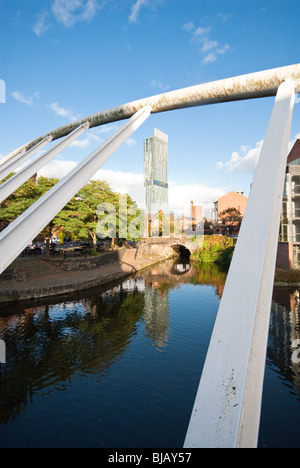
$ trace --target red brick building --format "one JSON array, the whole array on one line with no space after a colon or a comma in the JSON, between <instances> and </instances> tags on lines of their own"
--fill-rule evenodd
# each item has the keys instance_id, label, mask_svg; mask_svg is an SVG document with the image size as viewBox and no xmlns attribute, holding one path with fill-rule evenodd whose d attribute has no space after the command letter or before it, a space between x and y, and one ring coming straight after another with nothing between
<instances>
[{"instance_id":1,"label":"red brick building","mask_svg":"<svg viewBox=\"0 0 300 468\"><path fill-rule=\"evenodd\" d=\"M195 206L193 201L191 201L191 206L190 215L192 227L193 230L196 230L197 226L203 221L203 205Z\"/></svg>"},{"instance_id":2,"label":"red brick building","mask_svg":"<svg viewBox=\"0 0 300 468\"><path fill-rule=\"evenodd\" d=\"M220 212L221 213L229 208L235 208L240 214L242 218L244 215L248 199L247 197L243 195L243 192L238 192L232 191L219 198L214 203L213 217L214 231L215 234L221 234L226 235L226 224L222 223L220 216ZM234 232L234 234L238 234L238 224L237 228Z\"/></svg>"}]
</instances>

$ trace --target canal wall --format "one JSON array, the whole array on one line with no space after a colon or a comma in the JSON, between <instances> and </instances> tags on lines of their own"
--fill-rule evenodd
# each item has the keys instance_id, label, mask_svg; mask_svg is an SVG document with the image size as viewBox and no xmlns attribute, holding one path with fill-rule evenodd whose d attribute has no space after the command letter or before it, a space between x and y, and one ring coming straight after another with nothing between
<instances>
[{"instance_id":1,"label":"canal wall","mask_svg":"<svg viewBox=\"0 0 300 468\"><path fill-rule=\"evenodd\" d=\"M57 296L61 296L110 284L135 273L165 260L170 257L157 255L150 258L141 258L137 259L136 249L127 249L125 248L103 254L96 257L67 259L23 258L17 259L5 273L0 278L0 304L4 303L20 301L26 301Z\"/></svg>"},{"instance_id":2,"label":"canal wall","mask_svg":"<svg viewBox=\"0 0 300 468\"><path fill-rule=\"evenodd\" d=\"M109 265L114 263L123 261L128 249L124 247L110 252L104 253L100 255L92 257L78 258L68 258L66 259L62 258L52 259L50 260L52 265L53 266L66 271L89 270L89 269L98 268L102 266Z\"/></svg>"}]
</instances>

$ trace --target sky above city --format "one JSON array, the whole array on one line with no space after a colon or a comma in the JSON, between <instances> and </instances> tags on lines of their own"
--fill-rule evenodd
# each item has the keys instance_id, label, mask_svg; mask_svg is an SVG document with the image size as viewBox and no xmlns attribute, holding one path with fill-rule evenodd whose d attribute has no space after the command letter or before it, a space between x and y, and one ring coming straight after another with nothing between
<instances>
[{"instance_id":1,"label":"sky above city","mask_svg":"<svg viewBox=\"0 0 300 468\"><path fill-rule=\"evenodd\" d=\"M300 0L35 0L0 0L1 41L0 58L0 78L6 83L6 102L0 104L0 158L5 156L27 142L56 128L100 111L142 98L186 87L231 77L299 63L300 53ZM152 115L112 157L94 177L108 181L116 192L129 193L142 207L145 196L143 181L144 161L144 139L153 135L154 127L169 135L169 185L170 209L178 213L189 208L190 201L203 205L208 216L216 198L232 190L241 191L248 195L274 103L274 97L192 108ZM123 124L117 122L90 130L40 171L40 175L61 177L87 156ZM297 95L291 133L290 148L300 134L300 99Z\"/></svg>"}]
</instances>

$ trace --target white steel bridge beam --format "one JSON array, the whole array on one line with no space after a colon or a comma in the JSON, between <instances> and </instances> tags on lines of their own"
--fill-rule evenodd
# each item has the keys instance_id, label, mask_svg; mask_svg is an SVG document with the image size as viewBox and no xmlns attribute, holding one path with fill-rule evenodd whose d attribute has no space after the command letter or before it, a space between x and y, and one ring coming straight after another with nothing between
<instances>
[{"instance_id":1,"label":"white steel bridge beam","mask_svg":"<svg viewBox=\"0 0 300 468\"><path fill-rule=\"evenodd\" d=\"M246 210L222 298L186 437L185 448L256 448L258 439L264 375L272 295L285 173L293 109L295 98L295 84L291 81L286 81L279 88L248 201Z\"/></svg>"},{"instance_id":2,"label":"white steel bridge beam","mask_svg":"<svg viewBox=\"0 0 300 468\"><path fill-rule=\"evenodd\" d=\"M26 152L17 153L17 154L5 162L0 166L0 181L6 177L28 160L31 157L49 143L54 138L50 135L42 140L42 141Z\"/></svg>"},{"instance_id":3,"label":"white steel bridge beam","mask_svg":"<svg viewBox=\"0 0 300 468\"><path fill-rule=\"evenodd\" d=\"M11 194L19 187L28 180L58 154L67 147L75 140L86 131L89 127L89 123L86 122L72 132L66 137L62 141L58 142L55 146L34 160L20 171L6 181L0 185L0 203L4 200ZM7 174L4 177L11 173L10 166L3 172L3 174ZM0 177L2 177L2 172L1 171Z\"/></svg>"},{"instance_id":4,"label":"white steel bridge beam","mask_svg":"<svg viewBox=\"0 0 300 468\"><path fill-rule=\"evenodd\" d=\"M140 126L151 115L151 107L147 106L138 112L112 136L62 179L51 189L5 229L0 234L0 275L24 249L58 213L78 192L91 178L97 171L111 156Z\"/></svg>"},{"instance_id":5,"label":"white steel bridge beam","mask_svg":"<svg viewBox=\"0 0 300 468\"><path fill-rule=\"evenodd\" d=\"M152 113L158 113L172 110L218 103L257 98L276 96L278 88L286 79L292 79L295 84L295 91L300 93L300 64L297 64L288 66L235 77L185 88L142 99L109 109L89 116L81 120L69 124L52 131L26 144L7 156L7 159L23 149L27 150L49 134L53 135L53 139L57 139L65 136L84 122L88 121L91 128L105 124L130 118L133 115L140 109L148 105L152 106Z\"/></svg>"},{"instance_id":6,"label":"white steel bridge beam","mask_svg":"<svg viewBox=\"0 0 300 468\"><path fill-rule=\"evenodd\" d=\"M0 162L0 170L3 166L4 168L4 164L13 159L14 159L15 156L21 157L26 152L25 149L26 145L25 145L18 150L17 150L12 153L11 153L5 157L2 158Z\"/></svg>"}]
</instances>

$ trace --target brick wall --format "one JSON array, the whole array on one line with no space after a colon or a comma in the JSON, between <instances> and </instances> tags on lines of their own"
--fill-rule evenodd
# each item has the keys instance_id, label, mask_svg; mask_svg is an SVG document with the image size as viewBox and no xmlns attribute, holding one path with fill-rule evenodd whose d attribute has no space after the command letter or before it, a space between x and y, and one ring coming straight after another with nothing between
<instances>
[{"instance_id":1,"label":"brick wall","mask_svg":"<svg viewBox=\"0 0 300 468\"><path fill-rule=\"evenodd\" d=\"M238 210L241 214L243 216L245 211L248 199L248 198L236 192L232 191L218 199L218 212L220 213L225 210L229 208L234 208Z\"/></svg>"}]
</instances>

